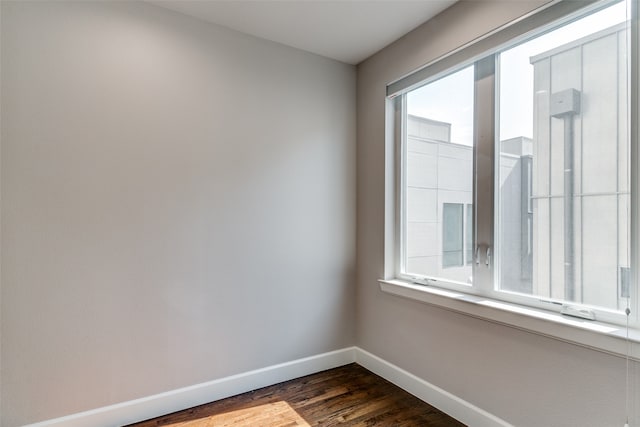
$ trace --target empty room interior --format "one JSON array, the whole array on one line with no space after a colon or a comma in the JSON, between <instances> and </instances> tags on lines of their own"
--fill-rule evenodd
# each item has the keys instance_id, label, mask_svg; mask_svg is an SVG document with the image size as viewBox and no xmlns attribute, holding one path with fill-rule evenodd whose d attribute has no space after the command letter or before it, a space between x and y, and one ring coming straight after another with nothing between
<instances>
[{"instance_id":1,"label":"empty room interior","mask_svg":"<svg viewBox=\"0 0 640 427\"><path fill-rule=\"evenodd\" d=\"M115 426L135 423L346 365L367 370L468 426L593 427L640 427L640 267L639 33L637 0L217 1L175 0L123 1L0 1L0 426ZM299 413L301 425L316 425Z\"/></svg>"}]
</instances>

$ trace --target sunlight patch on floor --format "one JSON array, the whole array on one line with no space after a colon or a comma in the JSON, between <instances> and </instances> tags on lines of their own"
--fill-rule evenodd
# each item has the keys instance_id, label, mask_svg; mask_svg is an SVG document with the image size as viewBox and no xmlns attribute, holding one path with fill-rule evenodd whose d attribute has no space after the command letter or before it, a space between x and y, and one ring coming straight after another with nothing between
<instances>
[{"instance_id":1,"label":"sunlight patch on floor","mask_svg":"<svg viewBox=\"0 0 640 427\"><path fill-rule=\"evenodd\" d=\"M278 401L278 402L261 405L234 411L224 413L189 421L171 424L167 426L180 427L253 427L257 426L264 427L311 427L286 401Z\"/></svg>"}]
</instances>

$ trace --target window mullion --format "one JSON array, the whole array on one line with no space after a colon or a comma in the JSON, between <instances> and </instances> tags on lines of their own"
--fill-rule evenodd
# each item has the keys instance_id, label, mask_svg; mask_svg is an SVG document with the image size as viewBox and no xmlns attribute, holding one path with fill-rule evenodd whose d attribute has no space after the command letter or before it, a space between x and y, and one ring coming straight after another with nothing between
<instances>
[{"instance_id":1,"label":"window mullion","mask_svg":"<svg viewBox=\"0 0 640 427\"><path fill-rule=\"evenodd\" d=\"M474 160L473 164L474 182L473 190L474 210L474 259L473 270L474 286L483 291L489 292L493 289L494 261L494 191L495 115L495 57L491 55L477 62L475 67L474 126Z\"/></svg>"},{"instance_id":2,"label":"window mullion","mask_svg":"<svg viewBox=\"0 0 640 427\"><path fill-rule=\"evenodd\" d=\"M629 58L630 62L629 95L629 115L630 149L630 189L631 193L630 226L630 255L631 279L632 285L630 291L628 303L631 307L631 321L636 327L640 327L640 316L638 312L640 308L640 198L639 194L640 182L640 174L638 170L638 164L640 164L640 150L639 146L640 130L640 86L639 82L640 74L640 26L640 12L638 2L633 0L630 5L630 36L626 36L630 47Z\"/></svg>"}]
</instances>

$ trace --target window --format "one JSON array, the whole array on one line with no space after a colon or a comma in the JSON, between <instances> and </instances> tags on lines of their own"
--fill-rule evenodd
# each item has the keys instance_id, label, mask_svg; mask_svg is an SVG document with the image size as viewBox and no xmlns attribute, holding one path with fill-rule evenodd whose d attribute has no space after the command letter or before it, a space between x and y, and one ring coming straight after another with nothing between
<instances>
[{"instance_id":1,"label":"window","mask_svg":"<svg viewBox=\"0 0 640 427\"><path fill-rule=\"evenodd\" d=\"M542 17L530 16L519 33L508 30L445 58L389 86L388 91L399 113L397 117L400 172L398 182L398 214L399 246L396 277L507 301L619 323L626 321L625 309L637 299L637 290L629 283L634 276L631 248L632 189L631 170L636 163L631 157L631 72L630 1L563 2L545 10Z\"/></svg>"}]
</instances>

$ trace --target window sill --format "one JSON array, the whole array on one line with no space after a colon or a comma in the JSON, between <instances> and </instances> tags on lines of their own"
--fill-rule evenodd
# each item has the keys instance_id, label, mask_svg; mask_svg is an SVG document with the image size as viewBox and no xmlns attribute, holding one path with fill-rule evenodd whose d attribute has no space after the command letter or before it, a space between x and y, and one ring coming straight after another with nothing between
<instances>
[{"instance_id":1,"label":"window sill","mask_svg":"<svg viewBox=\"0 0 640 427\"><path fill-rule=\"evenodd\" d=\"M627 330L621 326L569 317L556 313L517 305L500 301L424 285L420 285L398 280L379 280L381 290L386 293L415 300L469 316L485 320L600 351L618 356L625 357L629 348L629 357L640 362L640 330L634 329L629 330L629 347L626 342Z\"/></svg>"}]
</instances>

